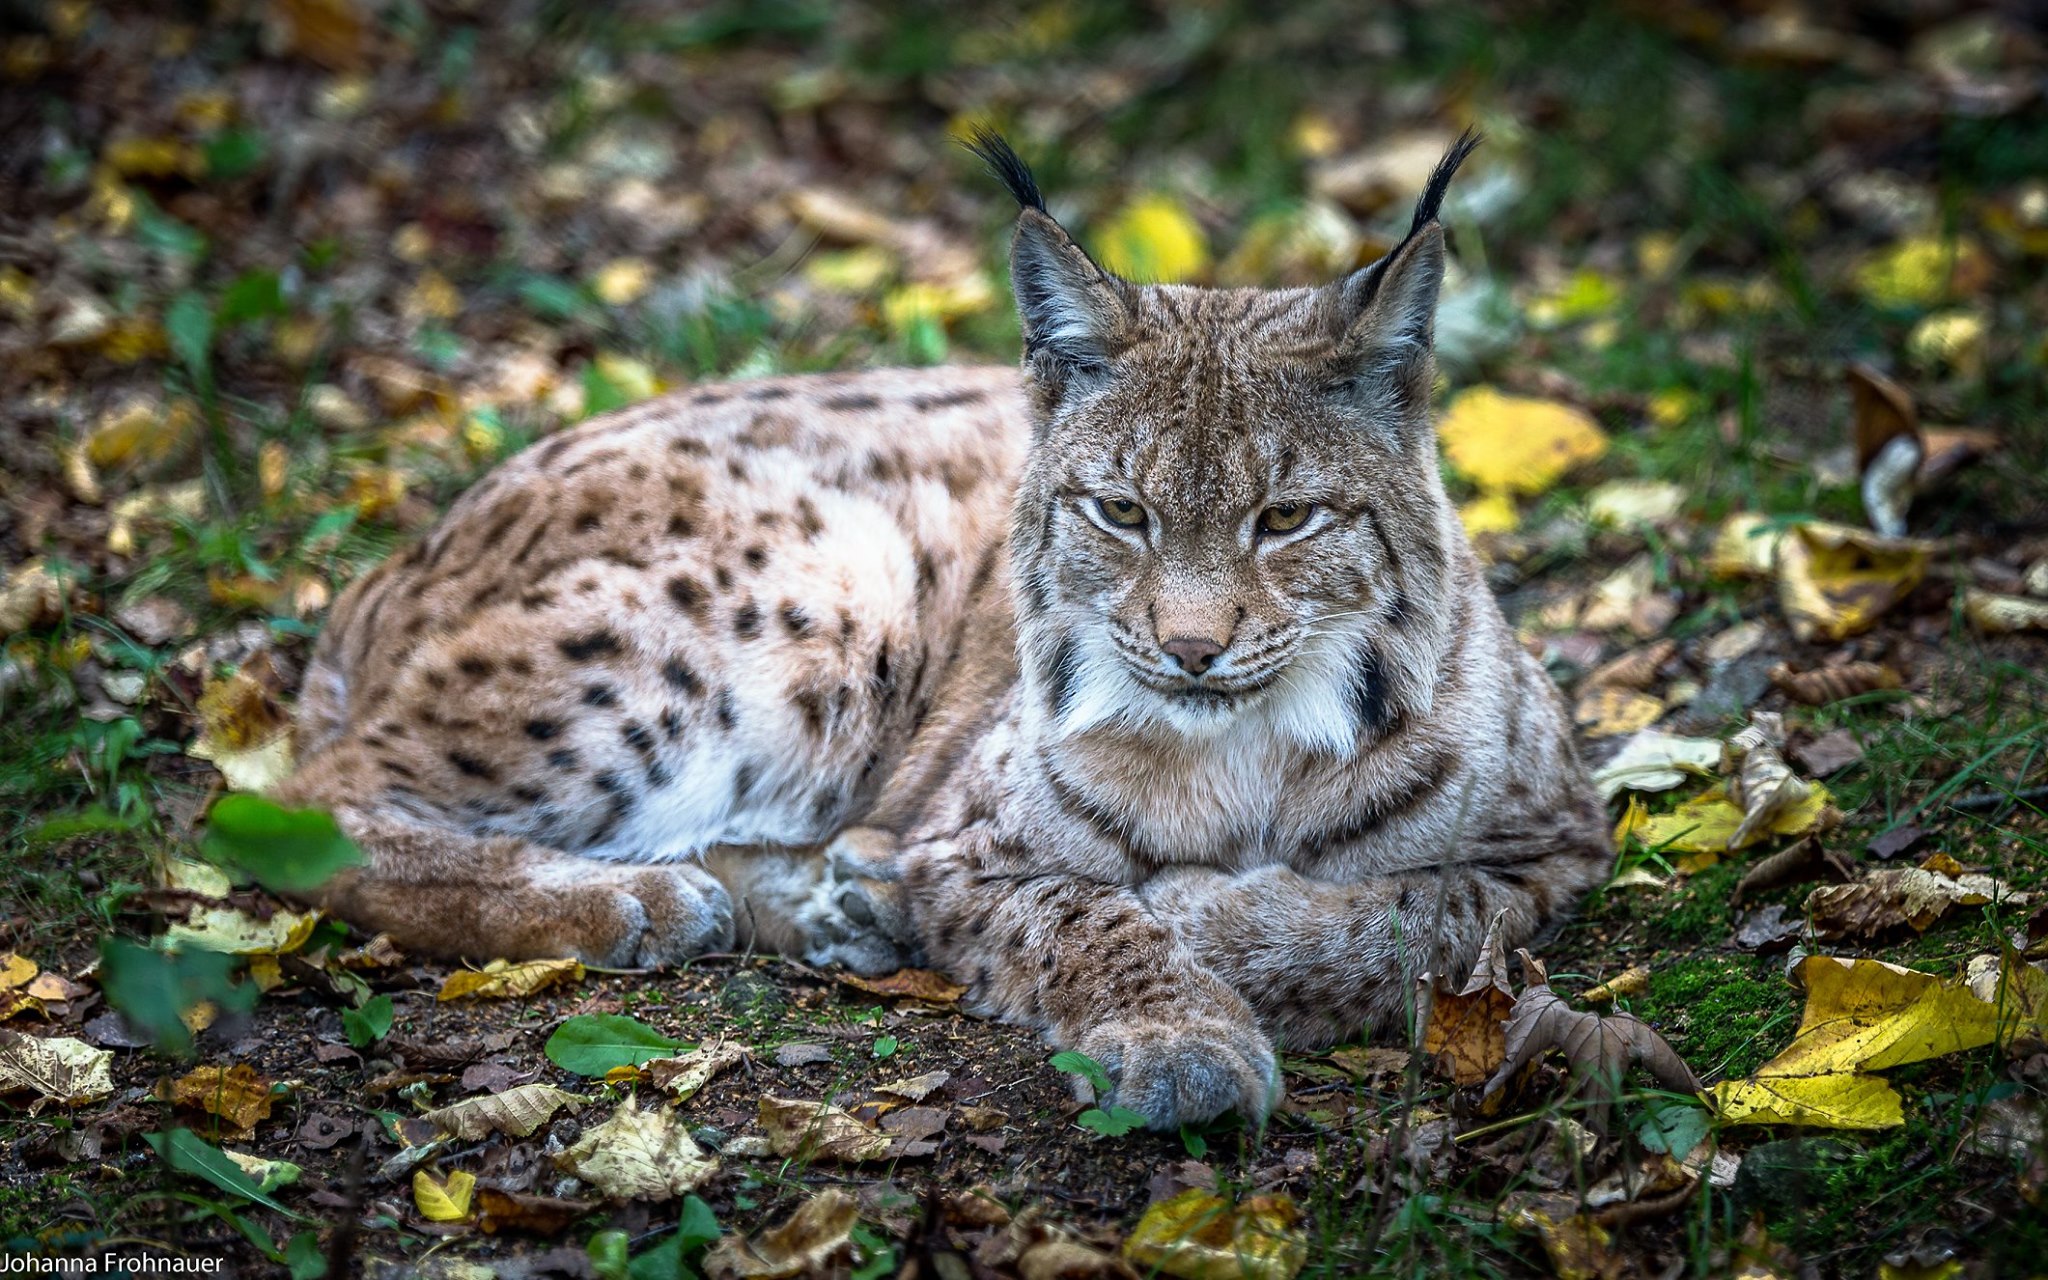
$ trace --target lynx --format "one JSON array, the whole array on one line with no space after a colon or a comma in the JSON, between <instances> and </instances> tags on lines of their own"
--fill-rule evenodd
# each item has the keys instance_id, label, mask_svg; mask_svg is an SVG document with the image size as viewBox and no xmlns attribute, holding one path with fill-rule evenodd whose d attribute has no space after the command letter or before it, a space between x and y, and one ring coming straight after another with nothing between
<instances>
[{"instance_id":1,"label":"lynx","mask_svg":"<svg viewBox=\"0 0 2048 1280\"><path fill-rule=\"evenodd\" d=\"M1103 271L1048 212L1033 177L1005 142L985 132L972 145L1019 203L1011 268L1024 339L1023 367L892 370L706 385L591 421L528 449L469 491L423 541L352 585L318 643L299 712L304 765L279 798L331 809L368 857L315 896L335 913L416 949L475 958L573 955L609 965L655 965L743 944L876 972L916 955L968 982L977 1008L1092 1055L1116 1077L1115 1100L1163 1128L1271 1103L1276 1044L1320 1046L1397 1017L1415 972L1468 967L1496 917L1511 944L1555 925L1610 868L1603 807L1579 763L1555 687L1506 627L1439 478L1431 417L1433 316L1447 251L1438 206L1474 140L1460 140L1427 183L1405 238L1380 260L1323 288L1262 291L1133 284Z\"/></svg>"}]
</instances>

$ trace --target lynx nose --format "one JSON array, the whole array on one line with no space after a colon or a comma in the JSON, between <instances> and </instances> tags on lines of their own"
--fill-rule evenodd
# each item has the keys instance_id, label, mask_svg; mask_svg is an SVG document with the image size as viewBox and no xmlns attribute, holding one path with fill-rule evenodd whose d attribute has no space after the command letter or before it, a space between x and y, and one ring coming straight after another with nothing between
<instances>
[{"instance_id":1,"label":"lynx nose","mask_svg":"<svg viewBox=\"0 0 2048 1280\"><path fill-rule=\"evenodd\" d=\"M1187 673L1198 676L1206 672L1216 658L1223 652L1224 646L1203 637L1180 636L1162 642L1161 647Z\"/></svg>"}]
</instances>

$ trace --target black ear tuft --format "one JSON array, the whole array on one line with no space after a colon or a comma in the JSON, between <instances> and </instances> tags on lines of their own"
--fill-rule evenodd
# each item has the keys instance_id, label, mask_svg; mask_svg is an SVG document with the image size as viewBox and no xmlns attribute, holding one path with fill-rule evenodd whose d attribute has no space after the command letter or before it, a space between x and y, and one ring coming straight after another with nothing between
<instances>
[{"instance_id":1,"label":"black ear tuft","mask_svg":"<svg viewBox=\"0 0 2048 1280\"><path fill-rule=\"evenodd\" d=\"M1021 207L1046 212L1046 205L1030 169L1001 135L985 124L976 124L969 130L969 137L961 144L983 161L991 175L1001 182Z\"/></svg>"},{"instance_id":2,"label":"black ear tuft","mask_svg":"<svg viewBox=\"0 0 2048 1280\"><path fill-rule=\"evenodd\" d=\"M1416 206L1407 238L1412 238L1430 223L1439 219L1440 208L1451 180L1461 165L1482 140L1482 135L1468 127L1453 144L1434 169Z\"/></svg>"}]
</instances>

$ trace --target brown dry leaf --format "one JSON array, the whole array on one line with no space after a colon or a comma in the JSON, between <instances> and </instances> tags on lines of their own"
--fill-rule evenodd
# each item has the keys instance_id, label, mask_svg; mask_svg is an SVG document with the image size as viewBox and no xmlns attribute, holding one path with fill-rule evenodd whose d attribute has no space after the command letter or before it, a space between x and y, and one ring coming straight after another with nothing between
<instances>
[{"instance_id":1,"label":"brown dry leaf","mask_svg":"<svg viewBox=\"0 0 2048 1280\"><path fill-rule=\"evenodd\" d=\"M1500 932L1506 913L1501 911L1490 922L1477 964L1465 984L1457 992L1436 991L1423 1037L1423 1050L1436 1056L1441 1067L1461 1086L1479 1083L1492 1074L1507 1052L1504 1025L1515 1003L1508 981L1506 951Z\"/></svg>"},{"instance_id":2,"label":"brown dry leaf","mask_svg":"<svg viewBox=\"0 0 2048 1280\"><path fill-rule=\"evenodd\" d=\"M1995 593L1969 587L1963 594L1964 615L1976 626L1987 633L2001 634L2025 630L2048 630L2048 601Z\"/></svg>"},{"instance_id":3,"label":"brown dry leaf","mask_svg":"<svg viewBox=\"0 0 2048 1280\"><path fill-rule=\"evenodd\" d=\"M1877 869L1856 883L1820 887L1808 895L1804 907L1817 934L1823 938L1872 937L1906 925L1922 933L1957 906L1975 906L1995 901L2012 906L2024 906L2032 897L1987 874L1952 873L1924 865L1920 867Z\"/></svg>"},{"instance_id":4,"label":"brown dry leaf","mask_svg":"<svg viewBox=\"0 0 2048 1280\"><path fill-rule=\"evenodd\" d=\"M198 703L202 726L199 736L186 750L190 757L211 761L234 790L263 792L283 781L293 768L292 737L289 719L266 684L245 670L222 679L208 678Z\"/></svg>"},{"instance_id":5,"label":"brown dry leaf","mask_svg":"<svg viewBox=\"0 0 2048 1280\"><path fill-rule=\"evenodd\" d=\"M875 1092L905 1099L911 1102L921 1102L951 1079L951 1072L942 1070L891 1082L876 1086Z\"/></svg>"},{"instance_id":6,"label":"brown dry leaf","mask_svg":"<svg viewBox=\"0 0 2048 1280\"><path fill-rule=\"evenodd\" d=\"M1582 1211L1575 1195L1550 1193L1538 1195L1523 1194L1505 1205L1504 1220L1513 1228L1538 1234L1558 1280L1618 1280L1628 1273L1627 1259L1613 1248L1613 1236L1592 1215Z\"/></svg>"},{"instance_id":7,"label":"brown dry leaf","mask_svg":"<svg viewBox=\"0 0 2048 1280\"><path fill-rule=\"evenodd\" d=\"M799 1157L851 1163L885 1158L892 1154L893 1139L861 1122L848 1112L825 1103L762 1096L758 1120L776 1156Z\"/></svg>"},{"instance_id":8,"label":"brown dry leaf","mask_svg":"<svg viewBox=\"0 0 2048 1280\"><path fill-rule=\"evenodd\" d=\"M1731 851L1749 845L1766 832L1778 830L1786 816L1797 811L1810 800L1817 788L1795 775L1780 755L1784 736L1782 718L1774 713L1754 713L1750 724L1725 742L1721 762L1723 772L1733 774L1727 788L1729 800L1741 810L1743 817L1725 846Z\"/></svg>"},{"instance_id":9,"label":"brown dry leaf","mask_svg":"<svg viewBox=\"0 0 2048 1280\"><path fill-rule=\"evenodd\" d=\"M1791 754L1808 774L1818 777L1831 775L1859 762L1864 758L1864 749L1853 731L1838 728L1793 748Z\"/></svg>"},{"instance_id":10,"label":"brown dry leaf","mask_svg":"<svg viewBox=\"0 0 2048 1280\"><path fill-rule=\"evenodd\" d=\"M0 583L0 639L57 620L64 612L66 589L64 581L49 571L41 560L30 560L8 571L4 583Z\"/></svg>"},{"instance_id":11,"label":"brown dry leaf","mask_svg":"<svg viewBox=\"0 0 2048 1280\"><path fill-rule=\"evenodd\" d=\"M222 1119L240 1136L248 1136L256 1122L270 1118L274 1099L271 1082L261 1077L248 1064L237 1064L231 1067L202 1066L159 1088L157 1096L177 1106L214 1115Z\"/></svg>"},{"instance_id":12,"label":"brown dry leaf","mask_svg":"<svg viewBox=\"0 0 2048 1280\"><path fill-rule=\"evenodd\" d=\"M441 1002L466 999L525 997L558 983L580 981L584 975L584 966L574 959L524 961L516 963L503 960L490 961L482 970L464 970L451 974L443 984L437 998Z\"/></svg>"},{"instance_id":13,"label":"brown dry leaf","mask_svg":"<svg viewBox=\"0 0 2048 1280\"><path fill-rule=\"evenodd\" d=\"M1532 982L1515 1002L1505 1031L1507 1057L1484 1090L1489 1097L1501 1091L1523 1067L1554 1047L1566 1058L1577 1094L1593 1100L1586 1123L1602 1133L1624 1070L1631 1065L1645 1066L1666 1088L1685 1093L1698 1092L1702 1086L1689 1067L1657 1032L1630 1014L1601 1015L1572 1009L1549 988L1544 967L1525 951L1517 951Z\"/></svg>"},{"instance_id":14,"label":"brown dry leaf","mask_svg":"<svg viewBox=\"0 0 2048 1280\"><path fill-rule=\"evenodd\" d=\"M825 1189L812 1197L786 1220L752 1238L731 1234L720 1238L704 1258L704 1271L711 1280L792 1280L796 1277L826 1274L841 1269L833 1264L849 1262L856 1248L851 1233L859 1218L858 1202L838 1189Z\"/></svg>"},{"instance_id":15,"label":"brown dry leaf","mask_svg":"<svg viewBox=\"0 0 2048 1280\"><path fill-rule=\"evenodd\" d=\"M1675 614L1676 605L1669 595L1657 589L1655 562L1647 555L1639 555L1597 584L1588 596L1578 624L1586 630L1598 632L1625 628L1641 637L1654 636L1668 626Z\"/></svg>"},{"instance_id":16,"label":"brown dry leaf","mask_svg":"<svg viewBox=\"0 0 2048 1280\"><path fill-rule=\"evenodd\" d=\"M476 1188L476 1225L488 1235L511 1230L547 1238L558 1235L578 1219L598 1208L599 1202L505 1191L488 1186Z\"/></svg>"},{"instance_id":17,"label":"brown dry leaf","mask_svg":"<svg viewBox=\"0 0 2048 1280\"><path fill-rule=\"evenodd\" d=\"M1123 1244L1123 1256L1144 1273L1161 1273L1190 1280L1290 1280L1301 1271L1307 1256L1307 1240L1298 1206L1285 1194L1255 1195L1236 1205L1209 1191L1192 1188L1150 1206Z\"/></svg>"},{"instance_id":18,"label":"brown dry leaf","mask_svg":"<svg viewBox=\"0 0 2048 1280\"><path fill-rule=\"evenodd\" d=\"M831 976L843 984L868 993L893 998L911 998L935 1004L956 1003L968 988L932 970L906 968L882 977L867 977L846 971L834 971Z\"/></svg>"},{"instance_id":19,"label":"brown dry leaf","mask_svg":"<svg viewBox=\"0 0 2048 1280\"><path fill-rule=\"evenodd\" d=\"M114 1086L111 1070L112 1051L98 1049L79 1040L65 1037L38 1038L0 1028L0 1097L21 1092L36 1095L30 1105L31 1113L50 1101L69 1107L98 1101L112 1094Z\"/></svg>"},{"instance_id":20,"label":"brown dry leaf","mask_svg":"<svg viewBox=\"0 0 2048 1280\"><path fill-rule=\"evenodd\" d=\"M1867 364L1852 363L1846 371L1854 408L1852 420L1863 502L1872 527L1885 536L1903 536L1906 530L1906 515L1916 491L1916 473L1927 453L1912 398L1903 387Z\"/></svg>"},{"instance_id":21,"label":"brown dry leaf","mask_svg":"<svg viewBox=\"0 0 2048 1280\"><path fill-rule=\"evenodd\" d=\"M1901 688L1901 676L1892 668L1876 662L1856 661L1802 672L1796 671L1788 664L1780 663L1767 673L1773 684L1795 701L1811 706L1818 706L1875 691Z\"/></svg>"},{"instance_id":22,"label":"brown dry leaf","mask_svg":"<svg viewBox=\"0 0 2048 1280\"><path fill-rule=\"evenodd\" d=\"M573 1114L588 1102L584 1097L545 1084L533 1083L513 1087L502 1092L464 1099L423 1114L418 1118L446 1133L466 1141L477 1141L495 1134L528 1137L565 1107Z\"/></svg>"},{"instance_id":23,"label":"brown dry leaf","mask_svg":"<svg viewBox=\"0 0 2048 1280\"><path fill-rule=\"evenodd\" d=\"M1920 584L1935 544L1920 540L1883 536L1849 526L1814 522L1798 525L1777 542L1776 566L1779 604L1797 638L1806 642L1840 640L1867 630Z\"/></svg>"},{"instance_id":24,"label":"brown dry leaf","mask_svg":"<svg viewBox=\"0 0 2048 1280\"><path fill-rule=\"evenodd\" d=\"M1590 672L1581 686L1587 690L1603 686L1614 686L1634 690L1646 690L1656 679L1660 668L1673 657L1677 649L1676 642L1666 639L1628 651Z\"/></svg>"},{"instance_id":25,"label":"brown dry leaf","mask_svg":"<svg viewBox=\"0 0 2048 1280\"><path fill-rule=\"evenodd\" d=\"M1739 880L1730 896L1730 904L1739 906L1751 894L1788 885L1826 878L1848 880L1854 877L1854 860L1827 848L1816 838L1809 836L1757 862Z\"/></svg>"},{"instance_id":26,"label":"brown dry leaf","mask_svg":"<svg viewBox=\"0 0 2048 1280\"><path fill-rule=\"evenodd\" d=\"M275 0L270 7L270 19L280 27L286 49L331 70L348 71L362 67L370 34L369 12L354 0Z\"/></svg>"},{"instance_id":27,"label":"brown dry leaf","mask_svg":"<svg viewBox=\"0 0 2048 1280\"><path fill-rule=\"evenodd\" d=\"M687 1100L718 1074L746 1059L749 1051L743 1046L720 1041L674 1057L651 1059L641 1064L640 1069L655 1086L665 1091L678 1103Z\"/></svg>"},{"instance_id":28,"label":"brown dry leaf","mask_svg":"<svg viewBox=\"0 0 2048 1280\"><path fill-rule=\"evenodd\" d=\"M1591 739L1632 734L1651 727L1666 711L1665 703L1659 698L1618 685L1598 685L1579 699L1574 711L1575 722L1582 727L1584 737Z\"/></svg>"},{"instance_id":29,"label":"brown dry leaf","mask_svg":"<svg viewBox=\"0 0 2048 1280\"><path fill-rule=\"evenodd\" d=\"M609 1199L663 1201L697 1189L719 1170L718 1158L699 1149L672 1109L664 1107L642 1112L634 1095L629 1095L608 1120L585 1131L580 1140L555 1159L558 1166L586 1181Z\"/></svg>"}]
</instances>

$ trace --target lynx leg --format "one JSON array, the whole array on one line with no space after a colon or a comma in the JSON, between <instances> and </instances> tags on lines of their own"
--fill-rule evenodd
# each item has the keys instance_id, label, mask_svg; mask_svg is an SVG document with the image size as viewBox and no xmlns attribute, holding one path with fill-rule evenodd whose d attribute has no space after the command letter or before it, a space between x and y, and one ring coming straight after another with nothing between
<instances>
[{"instance_id":1,"label":"lynx leg","mask_svg":"<svg viewBox=\"0 0 2048 1280\"><path fill-rule=\"evenodd\" d=\"M798 958L814 965L842 965L861 974L889 973L916 959L888 855L894 852L894 836L856 827L822 849L799 850L756 847L722 847L706 853L706 867L724 885L732 900L739 945ZM888 841L886 847L862 840L862 832Z\"/></svg>"},{"instance_id":2,"label":"lynx leg","mask_svg":"<svg viewBox=\"0 0 2048 1280\"><path fill-rule=\"evenodd\" d=\"M994 1016L1041 1027L1055 1047L1088 1053L1115 1077L1114 1103L1144 1115L1155 1130L1204 1121L1231 1110L1262 1119L1274 1096L1276 1057L1250 1006L1199 962L1133 891L1121 886L1056 874L1005 873L994 864L1004 859L966 853L949 843L915 848L906 865L905 887L920 939L938 966L973 984L975 1000Z\"/></svg>"},{"instance_id":3,"label":"lynx leg","mask_svg":"<svg viewBox=\"0 0 2048 1280\"><path fill-rule=\"evenodd\" d=\"M387 933L407 951L475 959L573 958L604 966L645 967L675 962L729 945L733 934L732 905L724 887L700 867L685 864L627 865L581 859L514 838L483 838L451 829L364 816L344 809L336 817L367 857L367 863L342 873L310 897L317 905L363 929Z\"/></svg>"}]
</instances>

